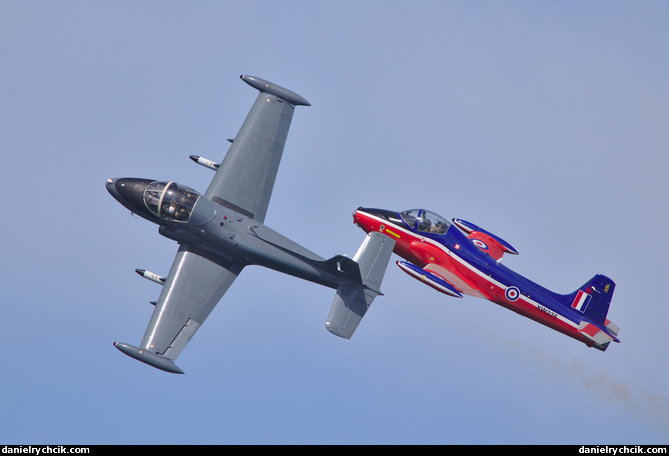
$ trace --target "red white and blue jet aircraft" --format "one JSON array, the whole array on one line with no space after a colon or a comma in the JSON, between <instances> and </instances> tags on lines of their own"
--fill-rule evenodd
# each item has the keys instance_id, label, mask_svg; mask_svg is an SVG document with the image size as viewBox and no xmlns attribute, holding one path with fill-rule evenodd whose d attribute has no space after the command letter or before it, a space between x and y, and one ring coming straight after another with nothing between
<instances>
[{"instance_id":1,"label":"red white and blue jet aircraft","mask_svg":"<svg viewBox=\"0 0 669 456\"><path fill-rule=\"evenodd\" d=\"M367 233L380 232L395 240L394 253L408 261L397 261L397 265L405 272L435 289L447 295L460 298L466 295L484 298L567 335L589 346L605 351L611 341L619 342L617 335L620 329L606 318L615 286L611 279L603 275L597 275L571 294L558 294L538 285L501 264L503 253L515 254L519 253L511 245L499 237L469 222L459 219L448 220L430 211L419 209L400 212L360 207L353 213L354 222Z\"/></svg>"}]
</instances>

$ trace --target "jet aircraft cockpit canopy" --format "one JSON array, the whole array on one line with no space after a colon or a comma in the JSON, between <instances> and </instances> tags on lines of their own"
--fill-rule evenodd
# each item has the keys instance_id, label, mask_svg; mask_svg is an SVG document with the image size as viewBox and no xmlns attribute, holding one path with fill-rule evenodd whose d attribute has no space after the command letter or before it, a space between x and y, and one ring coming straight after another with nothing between
<instances>
[{"instance_id":1,"label":"jet aircraft cockpit canopy","mask_svg":"<svg viewBox=\"0 0 669 456\"><path fill-rule=\"evenodd\" d=\"M422 232L425 232L437 234L445 234L451 224L448 220L430 211L422 209L415 209L402 212L400 214L405 223L412 228Z\"/></svg>"},{"instance_id":2,"label":"jet aircraft cockpit canopy","mask_svg":"<svg viewBox=\"0 0 669 456\"><path fill-rule=\"evenodd\" d=\"M155 181L147 185L143 198L146 206L153 214L165 220L170 221L184 223L189 222L193 208L201 195L191 188L173 182Z\"/></svg>"}]
</instances>

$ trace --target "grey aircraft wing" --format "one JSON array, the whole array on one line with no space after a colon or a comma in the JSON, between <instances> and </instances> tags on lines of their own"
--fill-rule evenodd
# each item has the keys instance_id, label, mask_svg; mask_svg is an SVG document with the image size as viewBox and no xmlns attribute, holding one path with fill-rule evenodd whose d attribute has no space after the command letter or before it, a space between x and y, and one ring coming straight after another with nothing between
<instances>
[{"instance_id":1,"label":"grey aircraft wing","mask_svg":"<svg viewBox=\"0 0 669 456\"><path fill-rule=\"evenodd\" d=\"M242 270L244 265L223 258L195 245L181 244L176 255L139 348L126 344L115 344L118 349L139 360L165 371L176 373L184 373L173 362L178 356L214 308Z\"/></svg>"},{"instance_id":2,"label":"grey aircraft wing","mask_svg":"<svg viewBox=\"0 0 669 456\"><path fill-rule=\"evenodd\" d=\"M240 78L260 92L251 110L247 116L223 161L218 168L214 177L205 193L206 197L215 202L245 215L261 223L264 221L291 122L295 106L300 105L311 106L304 98L289 90L252 76L242 75Z\"/></svg>"},{"instance_id":3,"label":"grey aircraft wing","mask_svg":"<svg viewBox=\"0 0 669 456\"><path fill-rule=\"evenodd\" d=\"M293 92L258 78L244 75L240 78L260 92L256 100L208 188L204 196L214 202L263 223L266 213L295 106L300 105L310 105L305 99ZM220 256L194 244L181 243L163 287L145 334L139 347L121 343L114 344L122 352L145 363L169 372L184 373L174 364L175 360L243 269L243 264Z\"/></svg>"}]
</instances>

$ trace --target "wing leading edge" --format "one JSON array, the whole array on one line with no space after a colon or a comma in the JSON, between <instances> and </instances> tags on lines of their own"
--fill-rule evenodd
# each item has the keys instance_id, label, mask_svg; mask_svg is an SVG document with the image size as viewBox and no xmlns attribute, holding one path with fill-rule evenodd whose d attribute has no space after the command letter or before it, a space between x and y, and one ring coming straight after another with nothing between
<instances>
[{"instance_id":1,"label":"wing leading edge","mask_svg":"<svg viewBox=\"0 0 669 456\"><path fill-rule=\"evenodd\" d=\"M242 75L242 80L260 91L251 110L247 116L224 159L218 168L204 196L215 202L263 223L267 210L294 111L296 105L311 106L304 98L289 90L255 77Z\"/></svg>"},{"instance_id":2,"label":"wing leading edge","mask_svg":"<svg viewBox=\"0 0 669 456\"><path fill-rule=\"evenodd\" d=\"M196 245L185 244L180 246L142 341L141 347L169 358L175 360L243 269L243 265L222 258Z\"/></svg>"},{"instance_id":3,"label":"wing leading edge","mask_svg":"<svg viewBox=\"0 0 669 456\"><path fill-rule=\"evenodd\" d=\"M243 269L243 265L222 258L196 245L182 244L179 248L139 348L126 344L113 344L121 351L134 358L165 371L176 373L184 373L173 363Z\"/></svg>"}]
</instances>

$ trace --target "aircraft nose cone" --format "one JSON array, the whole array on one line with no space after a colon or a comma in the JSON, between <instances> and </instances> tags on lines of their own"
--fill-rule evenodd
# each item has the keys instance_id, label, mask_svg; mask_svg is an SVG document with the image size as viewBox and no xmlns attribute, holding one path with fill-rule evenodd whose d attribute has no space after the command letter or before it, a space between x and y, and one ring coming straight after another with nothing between
<instances>
[{"instance_id":1,"label":"aircraft nose cone","mask_svg":"<svg viewBox=\"0 0 669 456\"><path fill-rule=\"evenodd\" d=\"M390 221L393 218L397 218L396 212L388 210L383 209L373 208L358 207L355 213L360 212L364 213L385 219Z\"/></svg>"},{"instance_id":2,"label":"aircraft nose cone","mask_svg":"<svg viewBox=\"0 0 669 456\"><path fill-rule=\"evenodd\" d=\"M142 202L143 195L146 188L152 181L147 179L128 178L115 179L114 186L117 192L127 201L133 203Z\"/></svg>"},{"instance_id":3,"label":"aircraft nose cone","mask_svg":"<svg viewBox=\"0 0 669 456\"><path fill-rule=\"evenodd\" d=\"M120 201L120 196L117 190L116 189L115 184L118 179L114 178L110 178L106 180L106 185L105 185L108 192L116 199Z\"/></svg>"},{"instance_id":4,"label":"aircraft nose cone","mask_svg":"<svg viewBox=\"0 0 669 456\"><path fill-rule=\"evenodd\" d=\"M154 180L135 178L117 178L113 179L107 179L106 183L106 187L108 191L116 200L135 213L141 213L147 211L143 201L143 197L146 187Z\"/></svg>"}]
</instances>

